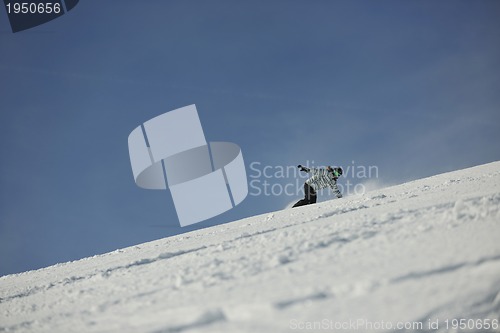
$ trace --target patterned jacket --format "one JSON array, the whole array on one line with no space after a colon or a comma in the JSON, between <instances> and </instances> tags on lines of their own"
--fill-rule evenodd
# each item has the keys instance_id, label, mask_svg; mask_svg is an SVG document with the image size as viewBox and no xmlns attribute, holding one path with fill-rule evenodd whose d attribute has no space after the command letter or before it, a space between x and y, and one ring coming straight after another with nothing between
<instances>
[{"instance_id":1,"label":"patterned jacket","mask_svg":"<svg viewBox=\"0 0 500 333\"><path fill-rule=\"evenodd\" d=\"M304 182L309 185L317 192L321 189L329 187L338 198L343 197L337 185L336 179L332 173L325 169L307 168L303 167L303 170L313 175L308 179Z\"/></svg>"}]
</instances>

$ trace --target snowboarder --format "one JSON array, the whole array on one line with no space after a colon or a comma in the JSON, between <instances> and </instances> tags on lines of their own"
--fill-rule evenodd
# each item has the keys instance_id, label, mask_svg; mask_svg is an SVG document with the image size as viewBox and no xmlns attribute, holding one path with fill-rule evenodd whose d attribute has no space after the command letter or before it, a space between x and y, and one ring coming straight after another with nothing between
<instances>
[{"instance_id":1,"label":"snowboarder","mask_svg":"<svg viewBox=\"0 0 500 333\"><path fill-rule=\"evenodd\" d=\"M304 185L304 191L305 197L297 202L291 207L296 207L316 203L317 197L317 191L326 187L330 187L334 193L339 198L343 197L339 189L338 189L336 181L342 175L343 171L341 167L337 167L333 168L329 165L326 169L318 168L308 168L301 165L298 165L299 170L305 172L313 174L309 179L307 179Z\"/></svg>"}]
</instances>

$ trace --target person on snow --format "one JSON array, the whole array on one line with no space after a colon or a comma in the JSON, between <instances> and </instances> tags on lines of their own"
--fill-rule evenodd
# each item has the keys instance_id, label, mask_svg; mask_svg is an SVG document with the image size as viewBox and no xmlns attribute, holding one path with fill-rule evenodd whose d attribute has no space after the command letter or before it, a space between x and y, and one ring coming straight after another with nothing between
<instances>
[{"instance_id":1,"label":"person on snow","mask_svg":"<svg viewBox=\"0 0 500 333\"><path fill-rule=\"evenodd\" d=\"M334 194L336 194L337 198L341 198L342 195L337 185L337 179L341 176L343 172L342 168L338 167L333 168L329 165L326 169L318 168L308 168L301 165L298 165L299 170L305 172L313 174L310 178L305 181L304 187L304 191L305 197L297 202L291 207L296 207L316 203L317 197L317 191L324 188L329 187L331 188Z\"/></svg>"}]
</instances>

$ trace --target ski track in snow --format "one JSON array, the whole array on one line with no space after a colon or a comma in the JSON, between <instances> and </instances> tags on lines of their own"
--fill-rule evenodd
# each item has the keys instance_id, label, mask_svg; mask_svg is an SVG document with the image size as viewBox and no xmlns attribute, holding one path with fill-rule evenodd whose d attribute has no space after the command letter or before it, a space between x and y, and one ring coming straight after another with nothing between
<instances>
[{"instance_id":1,"label":"ski track in snow","mask_svg":"<svg viewBox=\"0 0 500 333\"><path fill-rule=\"evenodd\" d=\"M422 322L459 318L499 319L500 307L500 161L481 166L440 175L341 199L304 207L274 212L159 240L76 261L0 278L0 332L263 332L288 332L294 323L327 320L338 322L361 319L376 322ZM437 331L445 332L444 326Z\"/></svg>"}]
</instances>

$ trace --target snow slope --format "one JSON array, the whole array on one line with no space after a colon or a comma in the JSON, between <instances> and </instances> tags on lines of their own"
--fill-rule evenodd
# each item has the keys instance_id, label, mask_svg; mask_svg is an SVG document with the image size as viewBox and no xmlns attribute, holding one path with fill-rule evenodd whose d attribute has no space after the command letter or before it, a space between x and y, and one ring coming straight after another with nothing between
<instances>
[{"instance_id":1,"label":"snow slope","mask_svg":"<svg viewBox=\"0 0 500 333\"><path fill-rule=\"evenodd\" d=\"M274 212L151 242L102 255L0 278L0 332L284 332L304 329L308 331L350 329L360 331L405 331L404 326L410 331L433 331L436 323L440 332L452 332L453 319L480 319L466 322L470 328L500 319L500 161L472 168L444 174L354 196L305 207Z\"/></svg>"}]
</instances>

